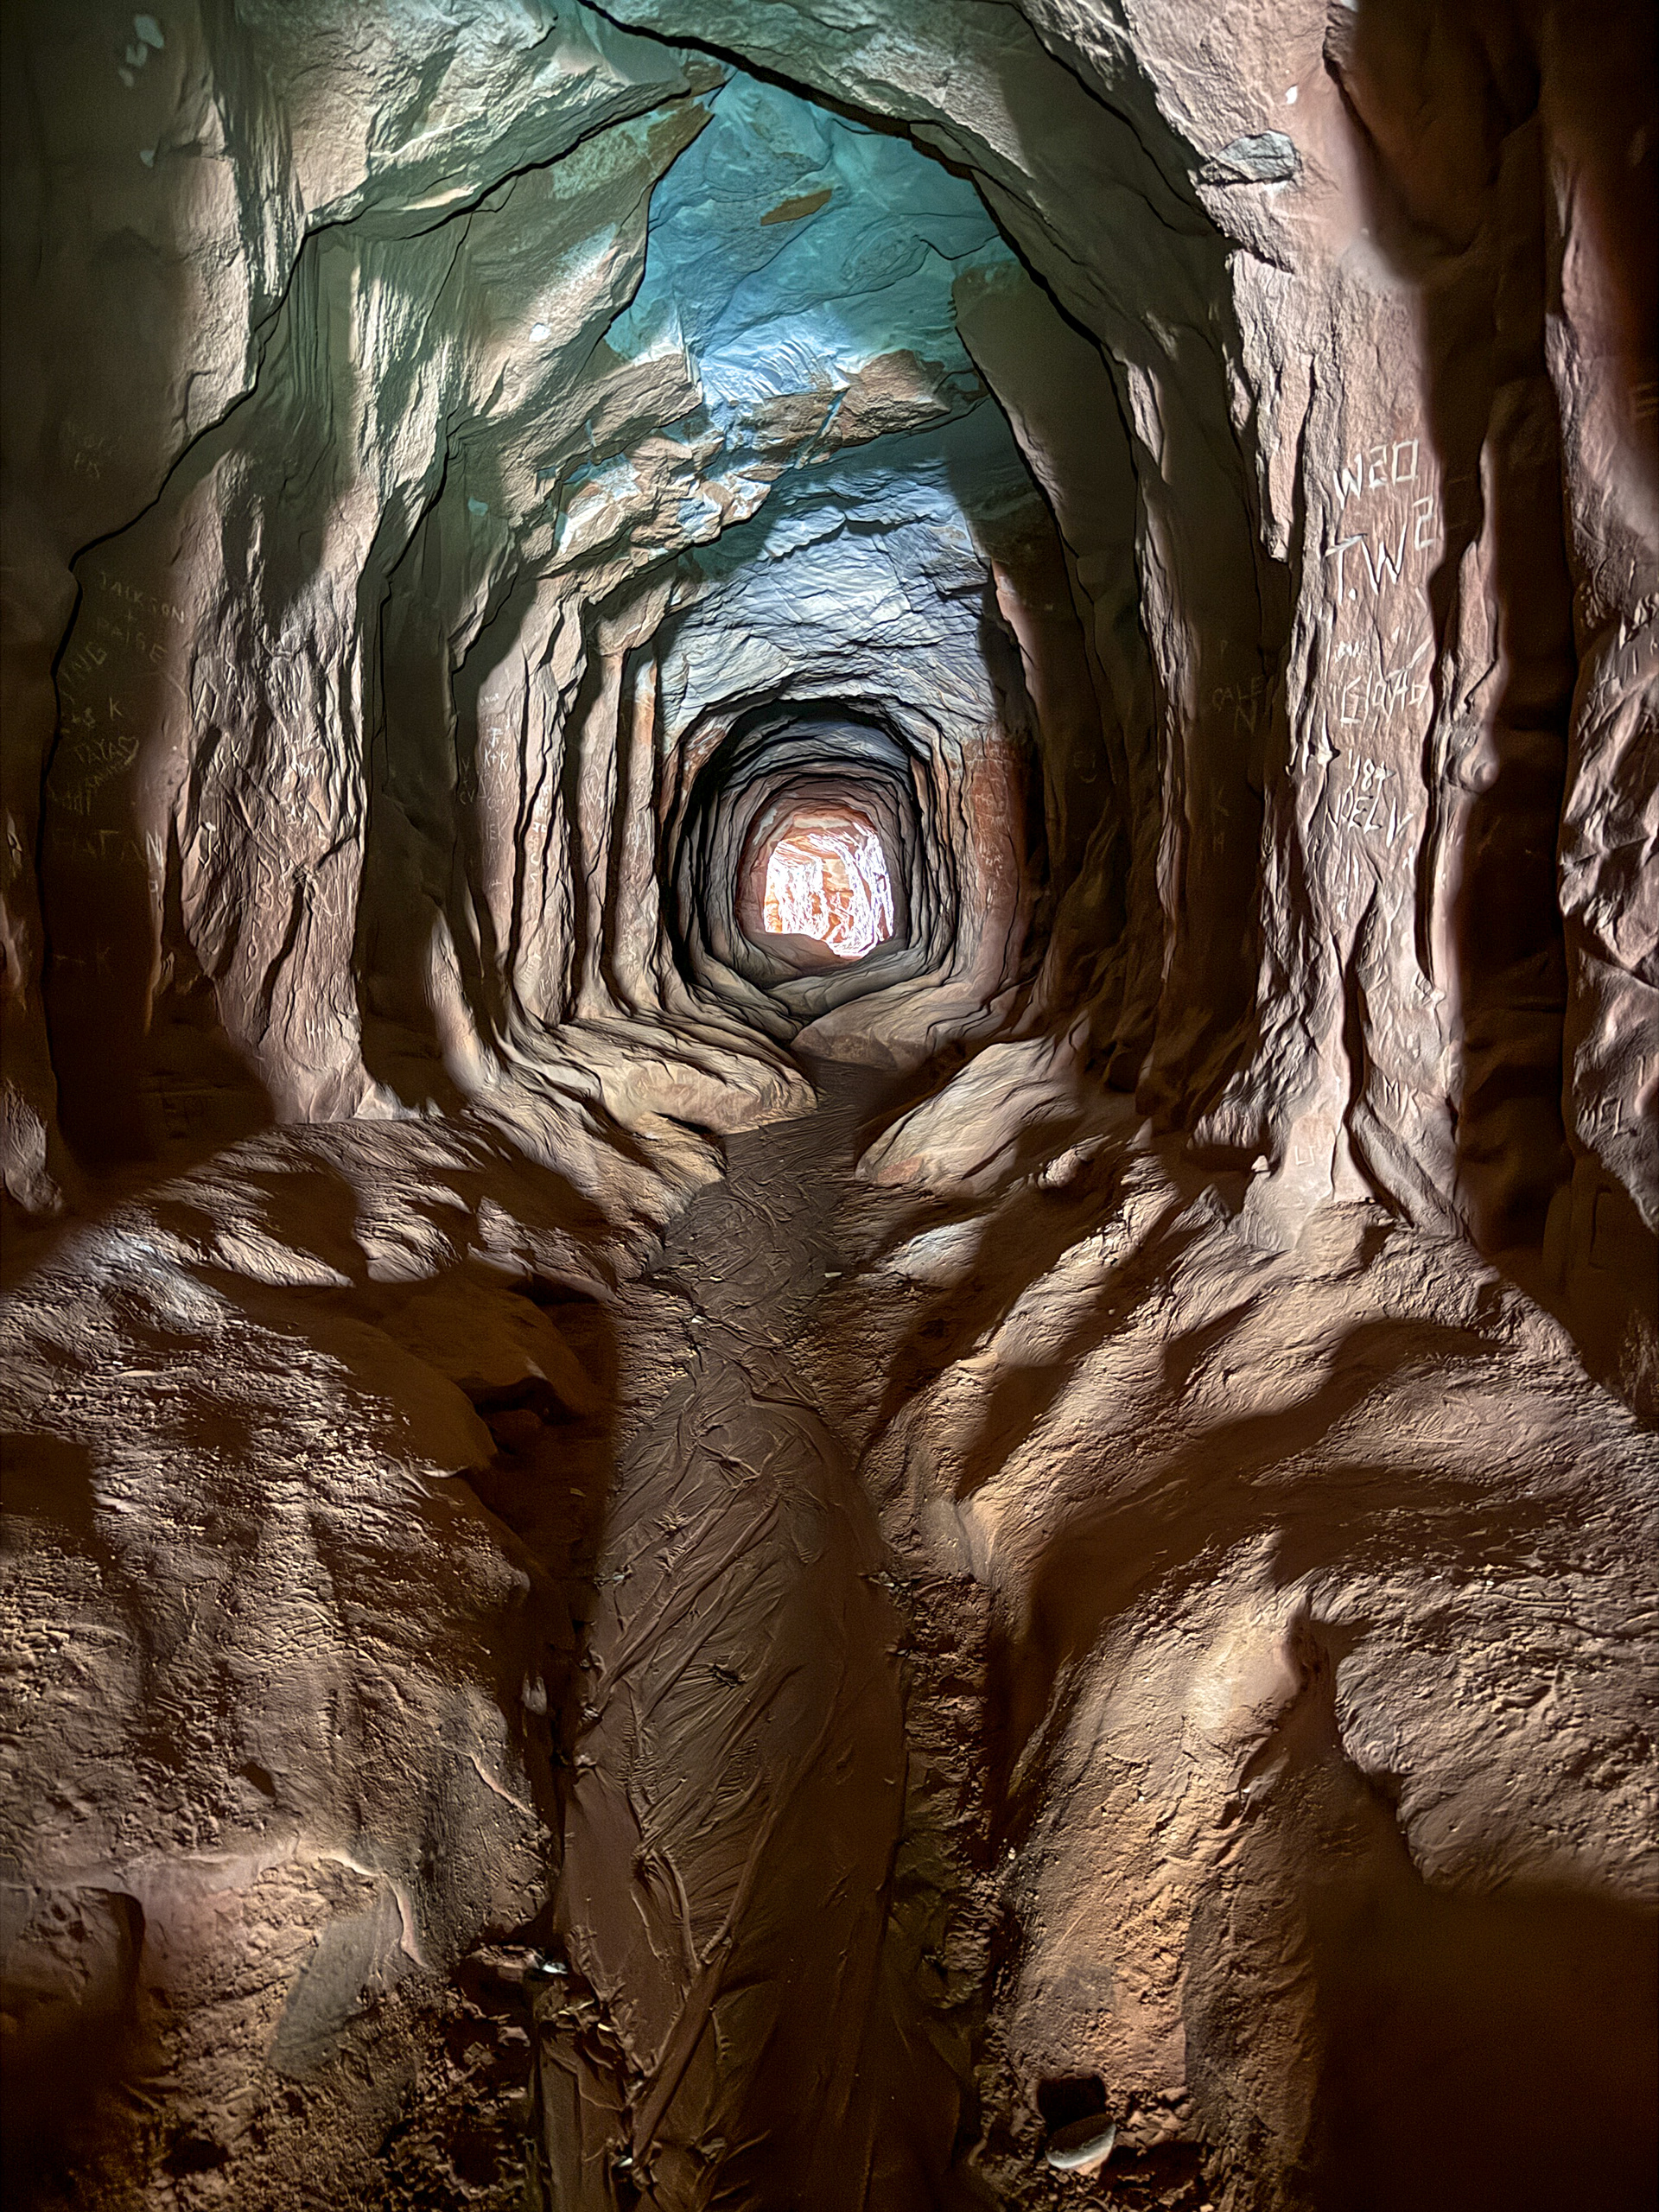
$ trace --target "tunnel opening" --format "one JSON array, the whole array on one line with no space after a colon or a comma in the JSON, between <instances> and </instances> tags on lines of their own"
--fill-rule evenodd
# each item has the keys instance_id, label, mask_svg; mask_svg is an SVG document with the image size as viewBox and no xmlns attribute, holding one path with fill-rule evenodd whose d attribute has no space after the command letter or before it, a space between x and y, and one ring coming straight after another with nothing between
<instances>
[{"instance_id":1,"label":"tunnel opening","mask_svg":"<svg viewBox=\"0 0 1659 2212\"><path fill-rule=\"evenodd\" d=\"M795 812L767 852L762 912L767 937L812 938L840 959L858 959L890 938L894 906L882 842L872 826L846 808L827 807L815 815Z\"/></svg>"},{"instance_id":2,"label":"tunnel opening","mask_svg":"<svg viewBox=\"0 0 1659 2212\"><path fill-rule=\"evenodd\" d=\"M688 739L687 756L698 764L683 805L671 815L664 841L681 970L701 1005L802 1051L906 1068L938 1049L941 1036L988 1020L987 1001L1018 985L1038 872L1013 842L1024 836L1018 756L998 743L965 776L945 731L896 702L881 708L855 699L785 699L754 702L729 722L721 715ZM781 934L767 925L767 884L779 847L801 830L828 837L828 850L870 855L870 902L863 944L849 958L810 931ZM982 791L986 827L965 820L962 799Z\"/></svg>"}]
</instances>

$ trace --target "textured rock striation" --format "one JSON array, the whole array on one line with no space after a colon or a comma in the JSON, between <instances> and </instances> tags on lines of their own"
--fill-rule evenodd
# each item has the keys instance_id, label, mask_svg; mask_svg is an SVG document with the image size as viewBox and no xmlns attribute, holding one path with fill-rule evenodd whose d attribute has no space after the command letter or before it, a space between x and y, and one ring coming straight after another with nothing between
<instances>
[{"instance_id":1,"label":"textured rock striation","mask_svg":"<svg viewBox=\"0 0 1659 2212\"><path fill-rule=\"evenodd\" d=\"M162 16L24 0L6 33L3 900L7 1691L0 1868L8 2182L52 2212L301 2206L874 2212L1099 2202L1237 2212L1645 2205L1655 2162L1653 1510L1659 1459L1659 493L1654 24L1626 0L1309 0L1226 16L1184 0L187 0Z\"/></svg>"}]
</instances>

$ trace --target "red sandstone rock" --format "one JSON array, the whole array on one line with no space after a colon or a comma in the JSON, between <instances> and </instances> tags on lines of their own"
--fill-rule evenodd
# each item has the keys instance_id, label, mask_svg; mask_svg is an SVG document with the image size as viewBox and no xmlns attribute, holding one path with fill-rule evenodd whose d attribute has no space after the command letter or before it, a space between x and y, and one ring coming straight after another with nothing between
<instances>
[{"instance_id":1,"label":"red sandstone rock","mask_svg":"<svg viewBox=\"0 0 1659 2212\"><path fill-rule=\"evenodd\" d=\"M156 17L20 7L7 21L4 923L8 1692L0 1855L9 2179L50 2208L531 2203L887 2212L1077 2199L1259 2209L1637 2204L1652 2180L1652 1505L1659 1396L1659 806L1653 24L1642 9L1416 0L1220 13L1180 0L800 4L199 9Z\"/></svg>"}]
</instances>

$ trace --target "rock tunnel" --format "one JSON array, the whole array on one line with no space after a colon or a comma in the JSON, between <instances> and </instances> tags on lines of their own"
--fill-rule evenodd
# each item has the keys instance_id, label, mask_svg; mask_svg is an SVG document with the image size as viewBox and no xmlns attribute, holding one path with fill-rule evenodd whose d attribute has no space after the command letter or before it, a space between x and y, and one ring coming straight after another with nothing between
<instances>
[{"instance_id":1,"label":"rock tunnel","mask_svg":"<svg viewBox=\"0 0 1659 2212\"><path fill-rule=\"evenodd\" d=\"M179 0L158 14L24 0L5 12L5 1704L0 1851L8 2189L52 2212L1051 2212L1090 2202L1177 2212L1621 2212L1655 2183L1654 1503L1659 1469L1659 478L1654 22L1627 0Z\"/></svg>"}]
</instances>

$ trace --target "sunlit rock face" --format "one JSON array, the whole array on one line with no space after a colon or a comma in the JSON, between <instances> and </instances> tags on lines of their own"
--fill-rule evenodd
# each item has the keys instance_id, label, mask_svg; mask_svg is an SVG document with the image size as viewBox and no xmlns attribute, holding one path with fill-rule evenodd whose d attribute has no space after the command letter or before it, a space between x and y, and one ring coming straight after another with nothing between
<instances>
[{"instance_id":1,"label":"sunlit rock face","mask_svg":"<svg viewBox=\"0 0 1659 2212\"><path fill-rule=\"evenodd\" d=\"M858 959L891 935L894 909L887 868L879 836L870 826L849 816L832 814L820 823L796 815L767 855L763 913L768 935L803 936L819 942L841 959Z\"/></svg>"},{"instance_id":2,"label":"sunlit rock face","mask_svg":"<svg viewBox=\"0 0 1659 2212\"><path fill-rule=\"evenodd\" d=\"M4 1074L7 1700L0 1752L0 1941L8 2190L56 2212L361 2206L920 2212L1095 2201L1258 2212L1646 2206L1653 2181L1652 1495L1659 1467L1659 940L1654 22L1636 5L911 0L887 10L751 0L306 1L129 16L22 0L5 20Z\"/></svg>"}]
</instances>

